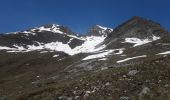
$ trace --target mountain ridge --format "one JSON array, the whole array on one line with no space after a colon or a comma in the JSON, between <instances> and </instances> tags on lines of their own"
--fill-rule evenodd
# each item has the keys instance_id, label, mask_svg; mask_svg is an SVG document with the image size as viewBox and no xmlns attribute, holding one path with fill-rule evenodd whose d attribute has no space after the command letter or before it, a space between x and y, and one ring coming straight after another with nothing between
<instances>
[{"instance_id":1,"label":"mountain ridge","mask_svg":"<svg viewBox=\"0 0 170 100\"><path fill-rule=\"evenodd\" d=\"M170 39L169 32L167 31L158 24L152 21L147 20L140 17L134 17L113 30L98 25L91 28L87 35L77 35L68 28L58 25L47 25L32 29L12 34L1 35L0 38L0 61L0 99L5 100L82 100L111 100L109 99L120 100L169 100L170 95L169 94L170 89L169 85L170 75L169 71L170 69Z\"/></svg>"}]
</instances>

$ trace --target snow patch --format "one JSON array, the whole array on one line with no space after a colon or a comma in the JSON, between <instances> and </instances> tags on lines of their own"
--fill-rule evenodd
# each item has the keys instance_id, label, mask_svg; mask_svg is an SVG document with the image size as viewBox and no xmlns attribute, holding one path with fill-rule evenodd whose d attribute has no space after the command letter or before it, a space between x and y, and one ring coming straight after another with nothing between
<instances>
[{"instance_id":1,"label":"snow patch","mask_svg":"<svg viewBox=\"0 0 170 100\"><path fill-rule=\"evenodd\" d=\"M35 50L41 50L45 48L41 45L37 46L33 45L28 45L27 48L28 46L28 50L34 51Z\"/></svg>"},{"instance_id":2,"label":"snow patch","mask_svg":"<svg viewBox=\"0 0 170 100\"><path fill-rule=\"evenodd\" d=\"M125 38L125 42L121 42L124 43L130 43L134 44L133 47L139 46L145 44L155 41L161 38L153 35L152 39L146 39L132 38Z\"/></svg>"},{"instance_id":3,"label":"snow patch","mask_svg":"<svg viewBox=\"0 0 170 100\"><path fill-rule=\"evenodd\" d=\"M119 50L118 51L120 52L116 53L113 54L119 55L117 54L122 54L123 53L123 49L114 49L110 50L106 50L103 52L98 53L93 55L90 55L86 57L83 59L81 60L90 60L91 59L102 58L98 60L106 60L108 58L104 58L108 56L115 51Z\"/></svg>"},{"instance_id":4,"label":"snow patch","mask_svg":"<svg viewBox=\"0 0 170 100\"><path fill-rule=\"evenodd\" d=\"M0 50L14 50L16 48L12 48L4 46L0 46Z\"/></svg>"},{"instance_id":5,"label":"snow patch","mask_svg":"<svg viewBox=\"0 0 170 100\"><path fill-rule=\"evenodd\" d=\"M59 55L55 55L53 56L54 58L59 57Z\"/></svg>"},{"instance_id":6,"label":"snow patch","mask_svg":"<svg viewBox=\"0 0 170 100\"><path fill-rule=\"evenodd\" d=\"M24 31L21 33L25 33L26 36L32 35L36 35L36 33L28 31Z\"/></svg>"},{"instance_id":7,"label":"snow patch","mask_svg":"<svg viewBox=\"0 0 170 100\"><path fill-rule=\"evenodd\" d=\"M14 45L13 46L18 49L15 50L22 51L26 49L22 46Z\"/></svg>"},{"instance_id":8,"label":"snow patch","mask_svg":"<svg viewBox=\"0 0 170 100\"><path fill-rule=\"evenodd\" d=\"M103 58L107 56L115 50L108 50L108 51L96 54L88 56L81 60L87 60L99 58Z\"/></svg>"},{"instance_id":9,"label":"snow patch","mask_svg":"<svg viewBox=\"0 0 170 100\"><path fill-rule=\"evenodd\" d=\"M39 53L47 53L49 51L42 51Z\"/></svg>"},{"instance_id":10,"label":"snow patch","mask_svg":"<svg viewBox=\"0 0 170 100\"><path fill-rule=\"evenodd\" d=\"M134 59L140 58L147 57L146 55L141 55L143 56L139 56L128 58L121 60L117 61L117 63L120 63L128 61Z\"/></svg>"},{"instance_id":11,"label":"snow patch","mask_svg":"<svg viewBox=\"0 0 170 100\"><path fill-rule=\"evenodd\" d=\"M70 39L67 44L71 43L74 38L70 38Z\"/></svg>"},{"instance_id":12,"label":"snow patch","mask_svg":"<svg viewBox=\"0 0 170 100\"><path fill-rule=\"evenodd\" d=\"M104 41L105 37L97 36L87 36L85 41L82 45L75 48L74 51L77 51L79 53L88 53L98 51L104 48L105 46L105 45L98 47L96 46L98 45L102 42Z\"/></svg>"},{"instance_id":13,"label":"snow patch","mask_svg":"<svg viewBox=\"0 0 170 100\"><path fill-rule=\"evenodd\" d=\"M170 54L170 51L166 51L158 54L156 55L163 55Z\"/></svg>"}]
</instances>

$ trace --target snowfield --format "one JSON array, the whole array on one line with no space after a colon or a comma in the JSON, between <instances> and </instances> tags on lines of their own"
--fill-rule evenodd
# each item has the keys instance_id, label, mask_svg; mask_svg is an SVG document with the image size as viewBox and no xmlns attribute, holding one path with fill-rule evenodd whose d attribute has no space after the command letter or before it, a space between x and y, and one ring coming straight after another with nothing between
<instances>
[{"instance_id":1,"label":"snowfield","mask_svg":"<svg viewBox=\"0 0 170 100\"><path fill-rule=\"evenodd\" d=\"M88 36L84 38L85 40L85 42L80 46L75 47L77 48L72 49L69 45L69 43L65 44L61 43L63 42L59 42L55 41L57 42L45 43L47 44L37 42L35 42L39 44L38 46L32 45L27 45L27 48L22 47L24 46L13 45L14 48L0 46L0 50L9 50L6 52L28 52L37 50L41 50L46 49L50 51L61 51L65 53L70 55L74 55L80 53L88 53L98 51L104 48L105 46L105 45L97 47L97 45L98 45L102 42L104 41L105 37L103 36L104 37L96 36ZM70 42L72 40L71 38Z\"/></svg>"}]
</instances>

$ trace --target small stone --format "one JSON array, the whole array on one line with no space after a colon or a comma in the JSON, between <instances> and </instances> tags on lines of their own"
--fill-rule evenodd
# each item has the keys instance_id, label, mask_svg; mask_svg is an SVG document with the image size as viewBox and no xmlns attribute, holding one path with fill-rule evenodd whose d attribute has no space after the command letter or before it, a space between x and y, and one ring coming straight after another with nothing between
<instances>
[{"instance_id":1,"label":"small stone","mask_svg":"<svg viewBox=\"0 0 170 100\"><path fill-rule=\"evenodd\" d=\"M111 84L108 82L104 85L109 86Z\"/></svg>"},{"instance_id":2,"label":"small stone","mask_svg":"<svg viewBox=\"0 0 170 100\"><path fill-rule=\"evenodd\" d=\"M87 92L84 96L84 97L88 97L89 95Z\"/></svg>"},{"instance_id":3,"label":"small stone","mask_svg":"<svg viewBox=\"0 0 170 100\"><path fill-rule=\"evenodd\" d=\"M128 72L127 75L129 76L133 76L137 74L139 72L136 70L132 70Z\"/></svg>"},{"instance_id":4,"label":"small stone","mask_svg":"<svg viewBox=\"0 0 170 100\"><path fill-rule=\"evenodd\" d=\"M148 87L144 87L141 93L144 94L146 94L151 91L150 90Z\"/></svg>"},{"instance_id":5,"label":"small stone","mask_svg":"<svg viewBox=\"0 0 170 100\"><path fill-rule=\"evenodd\" d=\"M124 75L123 74L123 78L126 78L128 76Z\"/></svg>"}]
</instances>

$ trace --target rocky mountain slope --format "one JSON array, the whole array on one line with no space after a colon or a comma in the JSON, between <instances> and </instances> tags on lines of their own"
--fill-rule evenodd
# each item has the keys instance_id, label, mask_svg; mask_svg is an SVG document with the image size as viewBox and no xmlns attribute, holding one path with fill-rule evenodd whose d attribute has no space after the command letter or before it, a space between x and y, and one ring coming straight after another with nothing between
<instances>
[{"instance_id":1,"label":"rocky mountain slope","mask_svg":"<svg viewBox=\"0 0 170 100\"><path fill-rule=\"evenodd\" d=\"M170 33L164 29L161 25L153 21L140 17L135 16L121 25L114 29L104 27L97 25L91 28L87 33L87 35L80 36L73 32L68 28L64 26L52 24L53 25L45 25L40 27L18 32L8 33L0 35L0 89L0 100L83 100L156 100L169 100L170 98L170 56Z\"/></svg>"}]
</instances>

